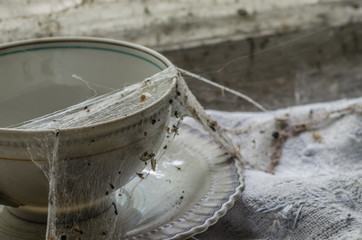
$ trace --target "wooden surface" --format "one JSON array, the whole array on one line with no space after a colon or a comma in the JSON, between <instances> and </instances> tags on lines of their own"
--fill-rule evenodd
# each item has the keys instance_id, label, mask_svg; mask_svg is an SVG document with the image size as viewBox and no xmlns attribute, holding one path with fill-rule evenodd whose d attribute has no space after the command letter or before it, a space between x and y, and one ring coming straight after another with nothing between
<instances>
[{"instance_id":1,"label":"wooden surface","mask_svg":"<svg viewBox=\"0 0 362 240\"><path fill-rule=\"evenodd\" d=\"M362 21L362 1L346 0L329 1L309 0L292 1L288 0L182 0L177 1L159 0L144 1L140 0L67 0L63 1L27 0L13 0L0 2L0 43L23 39L52 36L91 36L112 38L129 41L148 46L161 52L178 66L245 93L270 109L313 102L334 100L340 98L361 96L362 81L361 77ZM255 110L255 108L241 100L229 95L222 96L220 90L188 79L191 89L206 108L229 110Z\"/></svg>"},{"instance_id":2,"label":"wooden surface","mask_svg":"<svg viewBox=\"0 0 362 240\"><path fill-rule=\"evenodd\" d=\"M321 102L362 96L362 26L359 22L336 27L324 27L281 35L277 34L259 37L252 37L236 41L229 41L187 49L167 51L163 52L174 64L241 92L251 97L268 109L272 109L315 102ZM227 94L223 96L220 90L192 79L188 79L188 84L204 107L214 109L236 111L254 111L256 108L242 100Z\"/></svg>"}]
</instances>

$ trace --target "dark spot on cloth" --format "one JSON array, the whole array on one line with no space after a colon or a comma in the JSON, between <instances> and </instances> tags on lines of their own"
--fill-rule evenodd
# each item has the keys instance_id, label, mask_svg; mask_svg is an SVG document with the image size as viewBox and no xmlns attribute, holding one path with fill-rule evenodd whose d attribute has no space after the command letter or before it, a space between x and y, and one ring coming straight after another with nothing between
<instances>
[{"instance_id":1,"label":"dark spot on cloth","mask_svg":"<svg viewBox=\"0 0 362 240\"><path fill-rule=\"evenodd\" d=\"M83 108L84 110L88 109L88 106L86 106Z\"/></svg>"},{"instance_id":2,"label":"dark spot on cloth","mask_svg":"<svg viewBox=\"0 0 362 240\"><path fill-rule=\"evenodd\" d=\"M105 235L103 236L107 235L107 231L105 231L101 233L103 234L101 235Z\"/></svg>"},{"instance_id":3,"label":"dark spot on cloth","mask_svg":"<svg viewBox=\"0 0 362 240\"><path fill-rule=\"evenodd\" d=\"M156 120L154 118L151 123L152 123L153 126L156 122Z\"/></svg>"},{"instance_id":4,"label":"dark spot on cloth","mask_svg":"<svg viewBox=\"0 0 362 240\"><path fill-rule=\"evenodd\" d=\"M272 137L275 139L278 139L279 137L279 132L276 131L272 133Z\"/></svg>"},{"instance_id":5,"label":"dark spot on cloth","mask_svg":"<svg viewBox=\"0 0 362 240\"><path fill-rule=\"evenodd\" d=\"M167 149L167 145L166 144L163 148L163 149Z\"/></svg>"},{"instance_id":6,"label":"dark spot on cloth","mask_svg":"<svg viewBox=\"0 0 362 240\"><path fill-rule=\"evenodd\" d=\"M209 122L209 127L214 131L216 131L217 122L214 120L210 120L212 121L207 120L208 124Z\"/></svg>"},{"instance_id":7,"label":"dark spot on cloth","mask_svg":"<svg viewBox=\"0 0 362 240\"><path fill-rule=\"evenodd\" d=\"M110 184L111 189L114 189L116 187L114 185L110 183L109 186Z\"/></svg>"},{"instance_id":8,"label":"dark spot on cloth","mask_svg":"<svg viewBox=\"0 0 362 240\"><path fill-rule=\"evenodd\" d=\"M170 99L169 102L171 105L173 103L173 99Z\"/></svg>"},{"instance_id":9,"label":"dark spot on cloth","mask_svg":"<svg viewBox=\"0 0 362 240\"><path fill-rule=\"evenodd\" d=\"M309 118L313 118L313 117L314 112L312 108L309 112Z\"/></svg>"},{"instance_id":10,"label":"dark spot on cloth","mask_svg":"<svg viewBox=\"0 0 362 240\"><path fill-rule=\"evenodd\" d=\"M144 132L144 136L147 136L148 132Z\"/></svg>"},{"instance_id":11,"label":"dark spot on cloth","mask_svg":"<svg viewBox=\"0 0 362 240\"><path fill-rule=\"evenodd\" d=\"M65 235L61 235L60 240L67 240L67 236Z\"/></svg>"},{"instance_id":12,"label":"dark spot on cloth","mask_svg":"<svg viewBox=\"0 0 362 240\"><path fill-rule=\"evenodd\" d=\"M308 157L312 157L316 155L317 153L318 155L319 149L317 148L309 148L305 150L303 154L304 154L304 156Z\"/></svg>"},{"instance_id":13,"label":"dark spot on cloth","mask_svg":"<svg viewBox=\"0 0 362 240\"><path fill-rule=\"evenodd\" d=\"M215 125L209 125L210 128L214 131L216 131L215 127L213 126Z\"/></svg>"},{"instance_id":14,"label":"dark spot on cloth","mask_svg":"<svg viewBox=\"0 0 362 240\"><path fill-rule=\"evenodd\" d=\"M238 15L243 17L247 17L249 15L247 11L244 9L241 8L237 10Z\"/></svg>"},{"instance_id":15,"label":"dark spot on cloth","mask_svg":"<svg viewBox=\"0 0 362 240\"><path fill-rule=\"evenodd\" d=\"M151 13L148 7L146 7L148 6L144 7L144 12L146 15L150 15Z\"/></svg>"},{"instance_id":16,"label":"dark spot on cloth","mask_svg":"<svg viewBox=\"0 0 362 240\"><path fill-rule=\"evenodd\" d=\"M105 195L108 195L109 193L109 191L106 191Z\"/></svg>"}]
</instances>

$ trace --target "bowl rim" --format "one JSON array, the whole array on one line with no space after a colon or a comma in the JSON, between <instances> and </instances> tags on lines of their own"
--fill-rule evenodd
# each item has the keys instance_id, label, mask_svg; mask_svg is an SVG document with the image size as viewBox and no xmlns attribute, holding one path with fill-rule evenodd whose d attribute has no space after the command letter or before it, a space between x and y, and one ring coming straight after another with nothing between
<instances>
[{"instance_id":1,"label":"bowl rim","mask_svg":"<svg viewBox=\"0 0 362 240\"><path fill-rule=\"evenodd\" d=\"M23 46L40 43L41 44L47 43L66 42L82 42L95 43L106 44L130 48L136 50L143 52L157 59L166 65L166 68L175 66L167 58L154 50L144 46L137 44L125 41L106 38L92 37L82 37L74 36L72 37L48 37L23 40L0 44L0 50L21 46ZM154 107L158 104L163 101L166 96L169 95L173 88L176 84L176 80L174 77L172 80L171 87L161 96L154 102L146 107L140 109L126 116L111 120L83 126L79 127L73 127L57 129L27 129L5 128L0 127L0 134L18 134L31 133L46 134L60 130L62 133L75 131L92 129L97 128L115 123L120 121L131 118Z\"/></svg>"}]
</instances>

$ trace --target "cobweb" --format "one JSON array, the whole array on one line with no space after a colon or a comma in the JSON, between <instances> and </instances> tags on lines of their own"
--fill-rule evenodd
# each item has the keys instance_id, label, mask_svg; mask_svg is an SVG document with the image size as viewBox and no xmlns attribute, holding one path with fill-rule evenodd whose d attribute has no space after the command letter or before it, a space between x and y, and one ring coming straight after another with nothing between
<instances>
[{"instance_id":1,"label":"cobweb","mask_svg":"<svg viewBox=\"0 0 362 240\"><path fill-rule=\"evenodd\" d=\"M151 77L141 82L125 88L121 90L116 90L106 94L95 97L62 110L25 122L12 126L13 128L22 129L59 129L72 128L96 124L102 122L110 121L124 117L148 107L156 101L168 88L173 78L172 76L172 72L169 68L168 71L164 71Z\"/></svg>"},{"instance_id":2,"label":"cobweb","mask_svg":"<svg viewBox=\"0 0 362 240\"><path fill-rule=\"evenodd\" d=\"M318 129L334 121L335 117L350 112L360 112L360 106L349 106L339 112L327 111L314 115L312 120L295 121L290 125L288 116L280 116L275 122L266 120L245 129L241 129L231 124L221 126L207 114L191 92L183 77L187 76L200 81L211 83L206 78L174 66L171 66L163 71L136 84L120 90L114 90L109 93L94 97L78 104L56 112L12 126L17 129L40 130L51 130L46 138L34 134L34 144L28 147L29 155L34 159L47 159L47 163L34 161L44 172L49 182L49 199L47 233L47 240L99 239L101 240L123 238L125 233L116 220L121 217L122 209L118 209L115 203L119 197L117 184L112 180L106 191L97 179L103 179L101 170L86 171L82 167L88 163L81 163L76 166L69 166L68 162L59 159L59 140L64 129L86 126L125 117L152 104L163 92L169 88L171 80L176 79L176 84L171 103L171 119L166 125L167 135L162 146L167 146L177 134L179 125L184 118L188 116L194 118L225 151L246 166L273 174L281 156L284 144L287 140L301 133ZM87 198L96 200L99 191L106 192L110 195L111 201L87 212L77 211L72 207L77 204L69 201L70 191L83 192ZM275 139L272 147L265 145L263 149L267 149L265 157L257 158L250 155L252 151L242 151L250 147L250 138L255 138L254 134L259 136L264 128L273 129L275 124L276 130L267 133ZM264 107L245 95L214 83L210 84L221 89L221 93L229 92L240 97L253 104L261 110L266 111ZM160 159L167 149L161 148L157 155L147 159L148 171L157 170L157 159ZM105 208L115 208L110 214L95 219ZM89 185L76 184L82 182L81 177L89 179ZM225 65L217 71L224 71L231 63ZM273 126L266 126L264 122L272 123ZM140 181L147 176L140 176ZM37 146L42 146L40 152ZM75 175L74 179L68 178Z\"/></svg>"},{"instance_id":3,"label":"cobweb","mask_svg":"<svg viewBox=\"0 0 362 240\"><path fill-rule=\"evenodd\" d=\"M28 121L18 124L12 128L31 130L48 130L47 137L34 131L32 143L28 147L29 154L36 165L43 171L49 182L49 200L46 240L111 239L124 236L124 232L118 224L117 218L122 216L122 209L118 209L116 204L118 195L116 193L120 187L117 183L117 179L112 176L104 177L104 171L107 171L107 164L101 169L90 167L84 170L84 166L92 164L83 160L69 161L59 158L63 155L59 146L62 141L70 141L63 137L62 132L67 129L94 125L98 123L107 122L124 117L150 106L158 100L162 94L172 86L171 82L177 80L169 101L171 118L166 124L165 129L167 133L161 149L157 153L139 160L146 162L150 171L156 171L156 162L166 151L173 138L177 137L179 125L184 118L188 116L196 119L221 147L228 153L237 159L241 160L241 156L224 129L215 121L209 117L188 88L179 71L188 72L172 66L163 71L141 82L116 91L95 97L65 109ZM99 225L100 219L94 217L110 208L115 208L112 216L102 216L101 220L106 220L109 224L102 224L102 229L94 227ZM109 201L100 201L98 192L105 192ZM76 206L81 206L84 202L91 205L81 210ZM129 158L137 148L124 157ZM46 162L37 161L37 159L47 159ZM140 178L148 177L141 174ZM73 197L75 193L80 197ZM89 181L89 185L83 184ZM104 189L105 184L108 188Z\"/></svg>"},{"instance_id":4,"label":"cobweb","mask_svg":"<svg viewBox=\"0 0 362 240\"><path fill-rule=\"evenodd\" d=\"M114 208L111 214L100 219L84 221L84 219L100 214L98 210L91 213L78 212L70 208L75 203L67 201L69 194L63 186L68 186L71 181L67 179L69 175L86 176L89 181L89 186L77 185L71 187L81 192L89 189L87 196L95 196L97 191L104 191L104 187L96 184L101 173L97 171L85 172L80 164L70 173L67 161L59 161L59 140L64 129L86 126L116 119L127 116L150 105L168 87L171 79L177 78L177 86L172 103L171 120L167 124L169 131L163 145L168 145L177 134L179 126L183 118L190 116L197 120L222 148L245 165L269 174L274 172L282 153L284 144L289 140L305 132L313 133L316 129L322 129L347 115L361 112L361 105L350 105L337 109L318 111L311 119L307 113L303 119L294 119L286 114L246 115L245 125L242 117L234 120L230 114L226 125L221 125L209 117L189 89L183 77L204 80L200 75L210 78L215 74L223 84L244 89L247 94L256 92L260 93L256 100L272 107L335 99L346 96L338 93L349 90L346 85L356 89L354 96L358 95L360 66L351 68L348 52L358 51L358 39L356 50L343 39L338 44L344 52L342 60L344 68L350 70L343 72L333 64L328 65L323 63L331 53L324 49L324 56L319 49L289 48L286 41L277 42L274 47L275 51L268 57L270 47L265 50L244 55L211 67L200 66L201 61L191 68L194 74L179 68L171 67L140 83L93 98L65 109L10 127L19 129L38 130L46 129L51 130L46 138L34 133L34 144L27 147L32 159L47 159L47 162L34 161L44 172L49 182L49 202L47 232L47 240L112 239L119 239L125 234L117 223L123 209L118 209L112 204L118 196L116 184L108 186L107 192L114 198L105 208ZM239 208L240 216L233 215L234 223L240 222L251 229L257 232L256 223L252 221L239 221L257 200L263 197L256 184L249 186L255 186L255 198L248 199L252 204ZM320 37L319 45L330 45L328 38L342 39L336 30L326 26L311 33ZM286 76L277 77L272 81L268 73L290 67L285 62L305 64L300 70ZM221 91L210 101L224 101L227 105L231 105L230 95L223 95L226 88L221 86ZM309 51L319 54L310 65L303 61L303 55ZM147 168L150 172L156 163L150 163L161 157L167 149L161 148L154 158L149 159ZM253 149L256 144L249 139L257 140L259 149L265 150L263 157L255 158ZM261 42L249 40L250 45L261 45L265 42L273 42L273 37L261 39ZM265 108L242 94L236 93L237 97L242 97L255 105L259 109L265 110ZM295 213L297 221L302 208L298 207ZM264 211L261 206L253 214ZM293 218L292 228L296 227L297 223ZM276 224L272 229L284 227ZM271 89L277 89L273 94L269 94ZM232 101L241 107L240 101ZM269 231L265 231L264 237L268 237ZM345 33L341 31L341 35L346 34L354 35L349 32ZM209 90L202 87L201 93ZM299 39L293 37L291 43ZM287 57L278 59L278 55ZM78 179L70 179L76 183ZM267 61L257 61L263 58ZM40 152L37 146L42 146ZM341 80L337 81L337 74ZM276 238L281 236L275 233ZM289 208L284 211L291 212ZM242 76L236 80L236 76ZM223 119L220 113L219 119Z\"/></svg>"},{"instance_id":5,"label":"cobweb","mask_svg":"<svg viewBox=\"0 0 362 240\"><path fill-rule=\"evenodd\" d=\"M268 117L264 119L260 118L253 126L245 129L239 127L227 128L221 126L206 113L189 89L181 74L182 73L208 83L208 80L179 68L172 66L163 71L125 89L99 96L57 112L19 124L16 129L24 129L51 130L47 137L34 135L33 145L28 146L29 155L34 159L44 158L49 160L41 163L34 161L44 172L49 182L49 201L46 240L53 240L108 239L107 240L123 238L126 234L118 223L118 218L122 216L122 211L116 203L119 197L118 186L113 180L107 191L110 201L102 203L99 202L98 193L104 191L104 185L100 179L104 178L102 169L95 169L89 172L82 170L83 163L75 164L59 159L59 145L63 130L67 128L81 127L106 121L111 121L128 115L147 106L143 101L147 93L147 99L151 105L162 93L170 87L170 81L176 80L175 88L169 103L171 107L171 120L166 124L167 134L162 146L168 146L177 135L181 121L186 117L191 117L202 126L223 150L245 166L268 173L273 173L281 156L283 146L287 140L304 132L309 132L324 128L347 114L360 113L362 108L360 104L351 104L337 110L332 108L316 112L312 117L308 115L305 119L292 119L288 114L279 116L273 121ZM264 145L263 149L267 150L265 158L261 157L256 158L249 156L250 138L262 144L265 139L260 133L275 128L266 126L273 122L277 131L268 133L274 137L274 144L270 147ZM85 210L79 210L76 206L82 202L73 202L70 193L79 192L84 196L81 200L97 203L97 205ZM148 162L148 171L157 171L157 165L156 160L161 158L168 148L162 148L155 155L141 160ZM114 208L114 210L102 215L98 217L104 209ZM84 185L83 179L89 176L89 185ZM148 176L143 174L138 176L141 180ZM246 97L245 100L253 103L252 99ZM41 145L41 151L36 147L32 147ZM87 110L94 111L91 115ZM106 220L107 224L100 224ZM264 108L258 104L257 107Z\"/></svg>"}]
</instances>

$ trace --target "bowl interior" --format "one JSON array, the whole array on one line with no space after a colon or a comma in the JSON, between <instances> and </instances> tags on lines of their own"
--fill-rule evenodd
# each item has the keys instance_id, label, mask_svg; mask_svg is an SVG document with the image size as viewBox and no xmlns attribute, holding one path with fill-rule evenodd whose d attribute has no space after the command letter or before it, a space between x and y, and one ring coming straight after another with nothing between
<instances>
[{"instance_id":1,"label":"bowl interior","mask_svg":"<svg viewBox=\"0 0 362 240\"><path fill-rule=\"evenodd\" d=\"M126 43L92 39L43 39L45 40L30 41L15 45L6 45L0 46L0 124L0 128L4 128L59 110L86 100L97 94L98 95L106 93L116 89L120 89L138 82L168 67L168 61L147 49Z\"/></svg>"}]
</instances>

